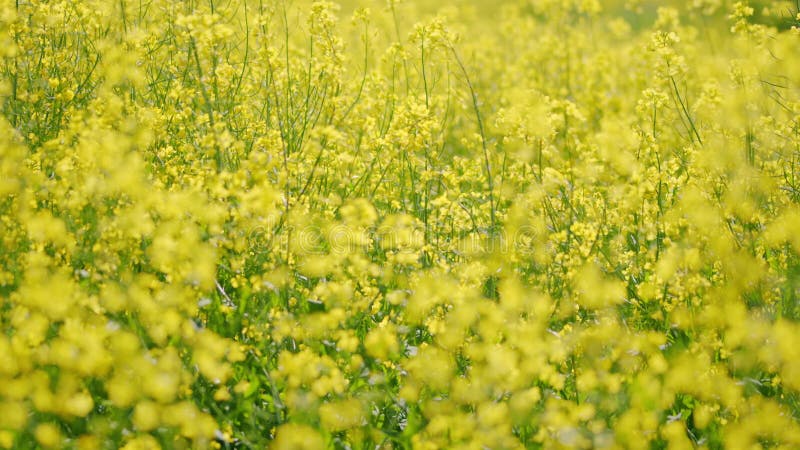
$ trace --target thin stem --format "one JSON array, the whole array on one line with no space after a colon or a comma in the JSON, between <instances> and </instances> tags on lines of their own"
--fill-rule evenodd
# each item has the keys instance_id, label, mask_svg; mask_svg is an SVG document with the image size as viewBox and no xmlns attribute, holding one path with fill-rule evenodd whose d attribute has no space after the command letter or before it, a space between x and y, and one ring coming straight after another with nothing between
<instances>
[{"instance_id":1,"label":"thin stem","mask_svg":"<svg viewBox=\"0 0 800 450\"><path fill-rule=\"evenodd\" d=\"M391 10L394 23L397 42L402 46L402 40L400 34L399 27L399 23L396 12L395 3L394 1L390 1ZM406 87L406 93L410 92L408 66L407 61L405 55L403 55L403 62L405 75Z\"/></svg>"},{"instance_id":2,"label":"thin stem","mask_svg":"<svg viewBox=\"0 0 800 450\"><path fill-rule=\"evenodd\" d=\"M680 95L677 85L673 76L670 76L670 78L675 94L684 114L689 122L690 128L696 137L700 145L703 145L702 140L689 113L685 104L683 100Z\"/></svg>"},{"instance_id":3,"label":"thin stem","mask_svg":"<svg viewBox=\"0 0 800 450\"><path fill-rule=\"evenodd\" d=\"M215 124L212 103L204 84L202 81L203 74L198 52L197 47L193 38L190 39L190 48L194 58L198 75L198 80L201 92L206 105L206 110L209 120L209 124L211 128L211 132L215 132ZM222 165L220 150L215 138L214 146L215 150L216 168L218 172L221 171Z\"/></svg>"},{"instance_id":4,"label":"thin stem","mask_svg":"<svg viewBox=\"0 0 800 450\"><path fill-rule=\"evenodd\" d=\"M496 230L496 215L494 195L494 186L490 162L488 146L482 117L479 106L477 94L466 69L455 47L450 46L453 55L464 76L471 95L472 103L476 116L479 128L483 153L489 191L491 225L490 230L493 234Z\"/></svg>"}]
</instances>

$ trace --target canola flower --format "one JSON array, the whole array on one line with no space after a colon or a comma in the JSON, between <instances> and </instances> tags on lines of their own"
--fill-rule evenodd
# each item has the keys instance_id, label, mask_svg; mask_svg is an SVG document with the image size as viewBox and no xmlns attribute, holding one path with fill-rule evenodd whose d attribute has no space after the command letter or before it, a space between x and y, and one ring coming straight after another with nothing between
<instances>
[{"instance_id":1,"label":"canola flower","mask_svg":"<svg viewBox=\"0 0 800 450\"><path fill-rule=\"evenodd\" d=\"M0 6L0 448L152 449L167 448L375 449L406 448L790 449L800 447L800 181L800 10L796 2L528 0L486 1L190 1L17 0Z\"/></svg>"}]
</instances>

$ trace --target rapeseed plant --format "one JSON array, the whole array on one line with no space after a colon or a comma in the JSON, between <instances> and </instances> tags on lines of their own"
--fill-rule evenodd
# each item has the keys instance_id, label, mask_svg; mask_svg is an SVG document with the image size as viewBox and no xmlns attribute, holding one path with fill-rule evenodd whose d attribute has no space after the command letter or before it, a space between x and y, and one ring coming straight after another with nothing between
<instances>
[{"instance_id":1,"label":"rapeseed plant","mask_svg":"<svg viewBox=\"0 0 800 450\"><path fill-rule=\"evenodd\" d=\"M567 0L482 2L342 1L131 2L18 0L0 7L0 448L272 448L277 450L339 448L743 448L800 448L800 69L795 59L800 13L795 2L668 2Z\"/></svg>"}]
</instances>

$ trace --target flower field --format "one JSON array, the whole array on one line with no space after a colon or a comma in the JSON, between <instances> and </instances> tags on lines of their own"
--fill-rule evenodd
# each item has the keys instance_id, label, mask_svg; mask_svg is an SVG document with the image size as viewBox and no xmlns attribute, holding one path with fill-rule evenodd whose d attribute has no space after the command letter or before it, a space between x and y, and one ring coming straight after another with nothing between
<instances>
[{"instance_id":1,"label":"flower field","mask_svg":"<svg viewBox=\"0 0 800 450\"><path fill-rule=\"evenodd\" d=\"M792 1L406 0L181 0L6 0L0 8L0 448L135 449L799 449L800 438L800 3Z\"/></svg>"}]
</instances>

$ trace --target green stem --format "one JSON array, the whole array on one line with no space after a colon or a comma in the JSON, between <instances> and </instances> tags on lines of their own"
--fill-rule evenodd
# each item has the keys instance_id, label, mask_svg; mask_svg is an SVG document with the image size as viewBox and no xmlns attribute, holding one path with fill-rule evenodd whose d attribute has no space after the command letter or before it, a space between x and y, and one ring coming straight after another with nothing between
<instances>
[{"instance_id":1,"label":"green stem","mask_svg":"<svg viewBox=\"0 0 800 450\"><path fill-rule=\"evenodd\" d=\"M458 53L454 47L450 46L453 55L464 76L471 95L472 105L477 119L483 152L485 169L487 177L488 187L488 193L490 205L490 230L492 234L496 231L496 213L494 195L494 186L491 168L488 146L482 117L479 106L477 94L466 69Z\"/></svg>"}]
</instances>

